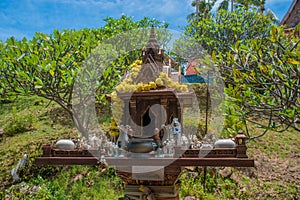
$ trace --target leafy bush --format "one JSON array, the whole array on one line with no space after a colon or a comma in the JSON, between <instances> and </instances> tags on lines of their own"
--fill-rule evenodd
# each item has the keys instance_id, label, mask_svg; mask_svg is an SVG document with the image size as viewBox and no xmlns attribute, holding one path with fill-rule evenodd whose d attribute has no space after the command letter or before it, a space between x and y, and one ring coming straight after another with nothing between
<instances>
[{"instance_id":1,"label":"leafy bush","mask_svg":"<svg viewBox=\"0 0 300 200\"><path fill-rule=\"evenodd\" d=\"M247 128L247 124L252 123L264 129L262 136L268 130L284 131L291 127L300 132L299 120L300 122L300 104L299 100L300 80L300 65L299 54L300 40L299 36L300 30L299 24L291 34L285 34L283 27L272 27L269 37L251 39L243 42L237 42L227 54L219 54L216 58L218 65L226 75L227 85L226 91L228 98L230 109L228 114L235 118L235 123L242 122L245 130L249 138L254 138L260 135L251 136Z\"/></svg>"},{"instance_id":2,"label":"leafy bush","mask_svg":"<svg viewBox=\"0 0 300 200\"><path fill-rule=\"evenodd\" d=\"M68 30L60 31L56 30L51 34L37 33L30 41L25 38L19 41L12 37L5 42L0 42L0 95L4 92L8 93L26 95L36 95L56 102L69 113L79 131L87 136L88 129L85 122L81 122L79 114L75 110L76 106L72 106L72 99L75 95L73 92L76 75L82 74L83 66L88 65L86 62L94 61L95 66L100 66L100 64L95 62L101 58L93 59L101 54L95 54L94 50L105 51L106 54L113 55L104 48L97 48L99 44L120 33L133 29L150 27L152 24L158 26L167 27L167 23L162 23L154 19L153 20L146 17L136 22L130 17L123 16L119 19L109 18L105 19L106 24L101 28L96 29ZM104 104L105 100L105 94L110 92L128 68L129 64L141 54L137 51L133 51L120 56L117 60L107 64L107 69L103 72L103 76L98 78L95 87L97 86L97 92L96 97L99 102ZM90 80L99 74L87 70Z\"/></svg>"},{"instance_id":3,"label":"leafy bush","mask_svg":"<svg viewBox=\"0 0 300 200\"><path fill-rule=\"evenodd\" d=\"M193 37L210 55L213 51L223 53L227 52L230 48L231 44L235 44L237 41L246 40L253 38L259 37L263 37L269 34L269 29L271 25L275 21L269 16L264 15L254 10L246 10L243 8L239 8L231 12L223 9L219 10L216 15L211 14L199 17L197 20L192 20L189 25L185 27L185 34Z\"/></svg>"}]
</instances>

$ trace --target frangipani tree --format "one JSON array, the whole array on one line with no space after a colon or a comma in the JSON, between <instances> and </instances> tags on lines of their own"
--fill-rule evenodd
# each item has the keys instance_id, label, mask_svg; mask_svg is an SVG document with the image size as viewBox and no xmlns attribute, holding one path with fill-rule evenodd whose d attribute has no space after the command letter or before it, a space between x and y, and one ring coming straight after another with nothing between
<instances>
[{"instance_id":1,"label":"frangipani tree","mask_svg":"<svg viewBox=\"0 0 300 200\"><path fill-rule=\"evenodd\" d=\"M205 18L192 20L185 30L186 35L191 36L202 45L206 51L210 54L224 79L226 86L227 101L226 108L226 121L225 132L231 134L236 134L239 129L244 129L247 134L249 139L258 137L265 134L269 130L283 131L290 127L299 130L299 76L299 26L293 34L287 35L284 33L283 28L277 28L273 25L276 21L273 16L242 7L238 7L232 12L225 10L220 10L214 15L209 15ZM253 135L248 128L250 123L255 124L263 130L261 134ZM257 1L255 5L266 3L263 1ZM241 5L246 2L237 1Z\"/></svg>"},{"instance_id":2,"label":"frangipani tree","mask_svg":"<svg viewBox=\"0 0 300 200\"><path fill-rule=\"evenodd\" d=\"M300 30L300 24L295 29L293 33L289 34L284 33L283 27L276 28L274 25L271 29L271 34L269 37L257 38L246 40L244 44L239 42L232 46L232 50L225 54L219 54L214 58L218 65L227 77L228 85L226 92L228 96L228 105L229 125L240 124L240 127L234 127L235 129L244 128L249 138L252 139L263 135L269 130L284 131L291 127L296 130L300 131L300 49L300 40L299 36ZM263 129L262 134L252 135L248 130L248 124L254 124ZM228 127L229 131L236 132L232 127Z\"/></svg>"},{"instance_id":3,"label":"frangipani tree","mask_svg":"<svg viewBox=\"0 0 300 200\"><path fill-rule=\"evenodd\" d=\"M116 34L135 28L139 28L148 27L152 25L160 26L167 26L167 24L161 24L159 21L145 18L135 23L131 17L122 16L120 19L106 18L106 23L102 28L96 29L68 30L59 31L55 30L52 34L36 33L34 37L30 40L24 39L19 41L12 37L6 41L1 43L0 78L1 82L0 87L0 92L5 91L15 95L37 95L58 103L63 108L69 113L78 129L82 133L86 132L83 124L77 118L74 112L72 103L74 82L84 61L95 47L97 47L100 43ZM137 54L134 52L129 53L125 53L110 63L102 77L99 77L98 83L98 98L103 104L105 91L109 93L127 69L131 62L136 59Z\"/></svg>"}]
</instances>

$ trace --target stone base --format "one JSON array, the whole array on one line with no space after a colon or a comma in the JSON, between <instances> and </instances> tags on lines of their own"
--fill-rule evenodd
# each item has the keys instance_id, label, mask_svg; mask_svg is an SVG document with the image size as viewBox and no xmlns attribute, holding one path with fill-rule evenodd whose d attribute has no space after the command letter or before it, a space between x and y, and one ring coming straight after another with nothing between
<instances>
[{"instance_id":1,"label":"stone base","mask_svg":"<svg viewBox=\"0 0 300 200\"><path fill-rule=\"evenodd\" d=\"M145 186L139 185L141 186L135 185L126 185L125 190L125 197L119 199L138 200L151 199L156 200L179 200L178 192L179 190L179 186L173 186L175 185L167 186Z\"/></svg>"},{"instance_id":2,"label":"stone base","mask_svg":"<svg viewBox=\"0 0 300 200\"><path fill-rule=\"evenodd\" d=\"M143 185L152 187L153 186L161 186L163 187L167 185L175 185L178 180L178 178L181 172L181 167L177 166L166 166L168 167L159 168L159 170L155 171L144 172L138 173L139 172L133 173L132 174L134 167L116 167L116 171L118 176L128 185L134 185L138 186ZM138 167L142 167L144 166L140 166ZM145 168L147 167L146 165Z\"/></svg>"}]
</instances>

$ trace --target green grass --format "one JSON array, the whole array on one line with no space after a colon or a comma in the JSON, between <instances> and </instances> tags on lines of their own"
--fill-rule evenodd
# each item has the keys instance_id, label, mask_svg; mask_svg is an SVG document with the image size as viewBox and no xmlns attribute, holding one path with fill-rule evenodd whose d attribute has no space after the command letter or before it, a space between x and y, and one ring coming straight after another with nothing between
<instances>
[{"instance_id":1,"label":"green grass","mask_svg":"<svg viewBox=\"0 0 300 200\"><path fill-rule=\"evenodd\" d=\"M117 196L122 196L123 182L114 174L114 170L110 169L95 167L76 166L66 167L34 166L33 164L34 158L41 155L41 145L49 143L53 143L59 139L64 138L69 138L71 134L76 136L77 132L73 126L71 121L62 109L55 104L43 99L36 97L20 97L13 102L0 105L0 128L5 126L9 123L7 119L10 119L14 114L23 119L29 114L34 116L35 119L29 131L17 132L12 136L5 136L0 143L0 192L0 199L7 197L14 199L107 199L117 199ZM30 163L28 168L21 170L20 175L22 182L14 182L10 175L10 170L15 167L24 154L28 154ZM71 182L76 176L82 179ZM38 188L37 192L33 191ZM13 108L16 112L12 112Z\"/></svg>"},{"instance_id":2,"label":"green grass","mask_svg":"<svg viewBox=\"0 0 300 200\"><path fill-rule=\"evenodd\" d=\"M63 137L67 137L73 130L73 128L66 126L62 126L59 124L55 124L48 116L41 120L39 118L56 107L54 104L50 104L46 109L47 102L45 102L40 99L36 97L24 98L26 97L20 97L15 101L8 104L2 104L0 114L0 128L5 126L10 123L7 119L10 119L12 115L16 115L20 118L30 115L34 116L35 119L33 120L32 127L27 131L18 133L17 131L13 136L9 136L5 135L1 142L0 151L0 166L1 164L0 173L0 190L11 184L12 182L9 171L18 164L18 160L22 158L24 154L28 154L31 162L35 159L33 158L42 152L40 150L42 144L49 143L53 142L59 138ZM17 113L12 112L13 107Z\"/></svg>"},{"instance_id":3,"label":"green grass","mask_svg":"<svg viewBox=\"0 0 300 200\"><path fill-rule=\"evenodd\" d=\"M300 172L299 168L300 158L300 150L299 146L300 140L300 132L293 130L289 130L281 133L269 131L265 136L249 142L247 145L248 148L247 153L250 158L254 158L255 162L259 165L254 168L242 169L236 169L232 168L232 174L227 178L220 177L216 171L213 176L208 176L207 181L206 190L202 186L203 172L199 173L200 175L195 178L187 176L187 174L196 172L185 172L181 179L181 188L180 193L181 197L188 196L195 196L199 199L284 199L299 199L300 183ZM259 130L254 128L251 130L254 135L259 134ZM296 168L295 171L290 171L291 168Z\"/></svg>"},{"instance_id":4,"label":"green grass","mask_svg":"<svg viewBox=\"0 0 300 200\"><path fill-rule=\"evenodd\" d=\"M11 187L2 194L2 197L9 196L14 199L76 199L80 199L84 200L89 199L116 199L123 194L123 185L121 180L114 174L114 170L107 168L92 167L73 166L69 167L56 167L59 172L54 176L46 177L46 174L40 174L36 177L32 178L27 182L22 182ZM47 170L55 170L50 168Z\"/></svg>"}]
</instances>

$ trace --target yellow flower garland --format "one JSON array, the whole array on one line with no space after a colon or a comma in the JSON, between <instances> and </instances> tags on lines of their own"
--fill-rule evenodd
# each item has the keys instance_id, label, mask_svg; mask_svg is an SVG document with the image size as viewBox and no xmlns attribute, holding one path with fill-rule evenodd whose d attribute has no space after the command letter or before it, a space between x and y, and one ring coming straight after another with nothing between
<instances>
[{"instance_id":1,"label":"yellow flower garland","mask_svg":"<svg viewBox=\"0 0 300 200\"><path fill-rule=\"evenodd\" d=\"M114 118L119 125L122 122L124 103L118 96L116 91L121 92L137 92L153 90L157 89L159 87L173 88L178 92L188 92L188 88L187 85L183 85L177 82L175 82L163 72L161 72L159 76L155 81L155 82L152 81L146 84L144 83L139 83L135 84L134 85L133 80L135 80L139 73L142 65L142 61L140 60L136 60L135 62L130 65L131 69L130 73L127 78L126 78L115 88L116 90L111 94L112 104L112 109L114 117Z\"/></svg>"}]
</instances>

